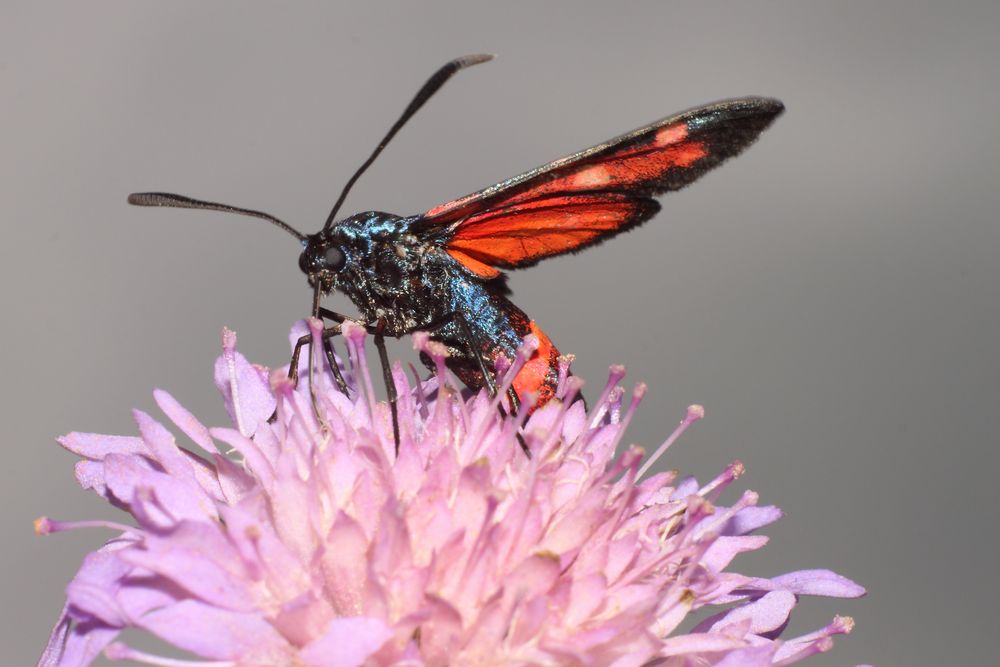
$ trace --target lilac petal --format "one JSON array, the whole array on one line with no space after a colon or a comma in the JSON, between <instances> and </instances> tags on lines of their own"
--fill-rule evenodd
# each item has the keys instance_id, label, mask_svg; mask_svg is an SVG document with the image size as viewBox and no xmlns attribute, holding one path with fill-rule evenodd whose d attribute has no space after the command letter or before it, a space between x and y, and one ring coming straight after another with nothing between
<instances>
[{"instance_id":1,"label":"lilac petal","mask_svg":"<svg viewBox=\"0 0 1000 667\"><path fill-rule=\"evenodd\" d=\"M621 430L616 423L599 427L588 439L586 446L587 454L585 454L594 468L603 469L610 460L614 457L618 436Z\"/></svg>"},{"instance_id":2,"label":"lilac petal","mask_svg":"<svg viewBox=\"0 0 1000 667\"><path fill-rule=\"evenodd\" d=\"M269 488L273 485L274 473L272 465L253 441L240 434L237 430L226 428L213 428L209 430L213 437L230 446L242 455L246 465L254 476L258 478L265 488Z\"/></svg>"},{"instance_id":3,"label":"lilac petal","mask_svg":"<svg viewBox=\"0 0 1000 667\"><path fill-rule=\"evenodd\" d=\"M110 454L148 454L148 449L142 439L137 437L104 435L90 433L72 432L57 439L58 443L69 451L85 458L98 461L103 459Z\"/></svg>"},{"instance_id":4,"label":"lilac petal","mask_svg":"<svg viewBox=\"0 0 1000 667\"><path fill-rule=\"evenodd\" d=\"M96 586L83 581L73 581L66 588L67 601L71 604L74 615L84 615L97 620L103 624L120 628L125 626L128 622L123 610L116 600L113 587Z\"/></svg>"},{"instance_id":5,"label":"lilac petal","mask_svg":"<svg viewBox=\"0 0 1000 667\"><path fill-rule=\"evenodd\" d=\"M270 623L291 643L299 646L307 644L313 639L321 635L330 621L336 616L328 600L310 589L298 597L283 604L278 612L269 618Z\"/></svg>"},{"instance_id":6,"label":"lilac petal","mask_svg":"<svg viewBox=\"0 0 1000 667\"><path fill-rule=\"evenodd\" d=\"M427 664L447 664L453 655L462 635L462 618L460 613L446 601L432 594L428 594L425 600L425 608L430 615L421 630L421 638L420 651Z\"/></svg>"},{"instance_id":7,"label":"lilac petal","mask_svg":"<svg viewBox=\"0 0 1000 667\"><path fill-rule=\"evenodd\" d=\"M558 580L560 565L558 560L551 555L535 555L526 559L512 572L508 574L504 581L504 594L511 600L529 599L538 596L545 595L555 585ZM588 592L587 586L583 585L575 592L580 602L584 602ZM603 582L597 582L602 578L598 575L593 582L603 589ZM592 600L586 604L593 604Z\"/></svg>"},{"instance_id":8,"label":"lilac petal","mask_svg":"<svg viewBox=\"0 0 1000 667\"><path fill-rule=\"evenodd\" d=\"M488 512L488 499L491 483L487 467L484 461L483 465L474 465L466 467L459 476L457 492L454 499L448 500L452 510L452 529L465 529L471 534L479 529Z\"/></svg>"},{"instance_id":9,"label":"lilac petal","mask_svg":"<svg viewBox=\"0 0 1000 667\"><path fill-rule=\"evenodd\" d=\"M741 649L727 653L719 662L714 663L714 667L772 667L773 663L773 659L777 646L774 642L763 645Z\"/></svg>"},{"instance_id":10,"label":"lilac petal","mask_svg":"<svg viewBox=\"0 0 1000 667\"><path fill-rule=\"evenodd\" d=\"M790 614L796 603L795 595L787 591L773 591L754 601L734 608L705 621L699 625L698 629L702 629L712 632L723 632L727 626L747 620L751 621L749 631L758 635L763 635L784 626L787 622Z\"/></svg>"},{"instance_id":11,"label":"lilac petal","mask_svg":"<svg viewBox=\"0 0 1000 667\"><path fill-rule=\"evenodd\" d=\"M146 474L159 474L166 479L170 478L155 471L153 467L154 463L144 456L109 454L100 465L101 484L105 487L103 495L110 498L112 503L124 506L126 511L134 498L139 479Z\"/></svg>"},{"instance_id":12,"label":"lilac petal","mask_svg":"<svg viewBox=\"0 0 1000 667\"><path fill-rule=\"evenodd\" d=\"M285 664L292 647L258 614L241 613L219 609L195 600L184 600L176 604L153 611L136 620L136 625L183 649L202 657L217 659L243 660L247 664Z\"/></svg>"},{"instance_id":13,"label":"lilac petal","mask_svg":"<svg viewBox=\"0 0 1000 667\"><path fill-rule=\"evenodd\" d=\"M660 656L668 657L698 653L728 651L745 647L745 640L714 633L703 633L695 631L690 633L668 638L662 643L662 648L659 652Z\"/></svg>"},{"instance_id":14,"label":"lilac petal","mask_svg":"<svg viewBox=\"0 0 1000 667\"><path fill-rule=\"evenodd\" d=\"M782 518L783 513L777 506L755 506L743 508L732 518L722 530L722 535L745 535L764 526L768 525Z\"/></svg>"},{"instance_id":15,"label":"lilac petal","mask_svg":"<svg viewBox=\"0 0 1000 667\"><path fill-rule=\"evenodd\" d=\"M111 643L120 632L120 628L107 626L95 621L72 623L65 609L53 630L49 640L38 662L38 667L87 667L96 659L107 645Z\"/></svg>"},{"instance_id":16,"label":"lilac petal","mask_svg":"<svg viewBox=\"0 0 1000 667\"><path fill-rule=\"evenodd\" d=\"M335 618L327 628L326 633L299 651L299 658L308 667L355 667L361 665L384 645L393 635L392 631L381 619L366 617Z\"/></svg>"},{"instance_id":17,"label":"lilac petal","mask_svg":"<svg viewBox=\"0 0 1000 667\"><path fill-rule=\"evenodd\" d=\"M343 615L354 615L364 613L364 593L367 576L366 555L368 551L368 541L360 525L344 512L340 512L327 537L328 548L324 550L322 557L322 568L326 583L326 590L338 612Z\"/></svg>"},{"instance_id":18,"label":"lilac petal","mask_svg":"<svg viewBox=\"0 0 1000 667\"><path fill-rule=\"evenodd\" d=\"M416 566L412 557L413 551L410 541L410 535L404 520L391 506L387 506L382 519L378 535L374 541L369 555L370 571L377 582L393 581L391 585L386 589L389 603L393 609L419 609L423 603L429 572L428 568Z\"/></svg>"},{"instance_id":19,"label":"lilac petal","mask_svg":"<svg viewBox=\"0 0 1000 667\"><path fill-rule=\"evenodd\" d=\"M588 619L596 615L608 602L607 589L607 583L603 575L598 573L572 580L570 599L564 623L571 627L584 624Z\"/></svg>"},{"instance_id":20,"label":"lilac petal","mask_svg":"<svg viewBox=\"0 0 1000 667\"><path fill-rule=\"evenodd\" d=\"M464 639L466 653L471 654L466 658L468 665L489 664L489 656L495 653L495 649L499 644L509 626L510 616L501 603L502 602L495 596L477 608L470 608L476 622L466 631Z\"/></svg>"},{"instance_id":21,"label":"lilac petal","mask_svg":"<svg viewBox=\"0 0 1000 667\"><path fill-rule=\"evenodd\" d=\"M411 440L401 445L400 449L412 449L413 439L417 434L417 424L414 418L418 410L417 400L401 362L397 361L392 365L391 372L393 383L396 387L399 404L398 416L400 421L400 428L401 440L409 436Z\"/></svg>"},{"instance_id":22,"label":"lilac petal","mask_svg":"<svg viewBox=\"0 0 1000 667\"><path fill-rule=\"evenodd\" d=\"M63 660L66 644L72 624L72 620L68 613L68 603L65 604L61 613L51 632L46 646L38 663L38 667L52 667L62 664L66 664Z\"/></svg>"},{"instance_id":23,"label":"lilac petal","mask_svg":"<svg viewBox=\"0 0 1000 667\"><path fill-rule=\"evenodd\" d=\"M155 460L163 467L168 474L184 479L191 479L193 475L191 461L181 453L172 434L162 425L146 413L140 410L133 410L133 415L138 425L143 439Z\"/></svg>"},{"instance_id":24,"label":"lilac petal","mask_svg":"<svg viewBox=\"0 0 1000 667\"><path fill-rule=\"evenodd\" d=\"M117 600L127 617L131 619L137 618L155 609L170 605L188 596L186 592L169 581L156 575L150 574L131 574L125 578L117 592Z\"/></svg>"},{"instance_id":25,"label":"lilac petal","mask_svg":"<svg viewBox=\"0 0 1000 667\"><path fill-rule=\"evenodd\" d=\"M641 651L634 649L627 654L620 657L613 661L608 663L608 667L641 667L649 663L649 659L656 654L652 651Z\"/></svg>"},{"instance_id":26,"label":"lilac petal","mask_svg":"<svg viewBox=\"0 0 1000 667\"><path fill-rule=\"evenodd\" d=\"M76 463L74 469L74 475L81 488L86 490L91 489L103 497L107 497L103 463L87 460L81 460Z\"/></svg>"},{"instance_id":27,"label":"lilac petal","mask_svg":"<svg viewBox=\"0 0 1000 667\"><path fill-rule=\"evenodd\" d=\"M280 462L276 484L270 499L271 509L274 515L274 526L277 534L284 544L304 562L307 562L320 542L314 526L310 512L304 510L310 506L310 486L307 480L301 479L297 473L297 462L292 455L285 455Z\"/></svg>"},{"instance_id":28,"label":"lilac petal","mask_svg":"<svg viewBox=\"0 0 1000 667\"><path fill-rule=\"evenodd\" d=\"M206 557L206 555L193 550L173 547L161 552L141 550L130 550L122 554L121 558L126 562L153 572L167 578L199 599L214 606L235 611L253 611L256 607L255 600L240 579Z\"/></svg>"},{"instance_id":29,"label":"lilac petal","mask_svg":"<svg viewBox=\"0 0 1000 667\"><path fill-rule=\"evenodd\" d=\"M114 496L131 506L133 513L141 524L151 527L169 526L183 519L188 519L204 521L217 518L214 505L194 481L185 482L148 468L134 456L110 455L105 462L106 481L109 489ZM139 516L138 511L143 512L143 516Z\"/></svg>"},{"instance_id":30,"label":"lilac petal","mask_svg":"<svg viewBox=\"0 0 1000 667\"><path fill-rule=\"evenodd\" d=\"M258 496L252 495L243 500L238 507L221 507L221 516L227 528L227 536L239 552L251 579L258 580L270 573L281 574L269 577L270 592L277 597L284 598L298 596L309 582L300 562L275 533L275 528L262 516L268 509Z\"/></svg>"},{"instance_id":31,"label":"lilac petal","mask_svg":"<svg viewBox=\"0 0 1000 667\"><path fill-rule=\"evenodd\" d=\"M257 430L258 424L273 414L276 402L268 384L257 370L236 349L236 334L226 328L223 333L223 353L217 360L215 366L215 382L223 397L227 411L233 423L242 434L249 437Z\"/></svg>"},{"instance_id":32,"label":"lilac petal","mask_svg":"<svg viewBox=\"0 0 1000 667\"><path fill-rule=\"evenodd\" d=\"M647 507L658 504L663 504L670 501L671 490L667 485L671 483L676 476L676 471L662 471L648 476L636 485L636 494L635 503L637 507Z\"/></svg>"},{"instance_id":33,"label":"lilac petal","mask_svg":"<svg viewBox=\"0 0 1000 667\"><path fill-rule=\"evenodd\" d=\"M193 414L188 411L170 394L157 388L154 392L154 399L160 408L183 433L206 452L210 454L216 454L217 450L210 436L208 428L197 419Z\"/></svg>"},{"instance_id":34,"label":"lilac petal","mask_svg":"<svg viewBox=\"0 0 1000 667\"><path fill-rule=\"evenodd\" d=\"M762 547L767 543L769 538L762 536L723 536L716 539L709 547L702 558L702 563L716 571L720 571L727 567L738 554L756 550Z\"/></svg>"},{"instance_id":35,"label":"lilac petal","mask_svg":"<svg viewBox=\"0 0 1000 667\"><path fill-rule=\"evenodd\" d=\"M222 498L218 499L230 505L237 505L243 497L255 489L257 481L236 463L224 456L216 454L213 458Z\"/></svg>"},{"instance_id":36,"label":"lilac petal","mask_svg":"<svg viewBox=\"0 0 1000 667\"><path fill-rule=\"evenodd\" d=\"M814 595L830 597L851 598L861 597L867 593L865 589L849 579L829 570L823 569L803 570L789 573L772 578L771 582L777 587L802 595Z\"/></svg>"},{"instance_id":37,"label":"lilac petal","mask_svg":"<svg viewBox=\"0 0 1000 667\"><path fill-rule=\"evenodd\" d=\"M118 558L120 552L136 542L134 538L119 538L108 543L86 557L80 569L67 587L67 598L75 617L82 620L88 617L100 620L103 624L120 627L127 623L127 618L114 596L114 592L132 568Z\"/></svg>"},{"instance_id":38,"label":"lilac petal","mask_svg":"<svg viewBox=\"0 0 1000 667\"><path fill-rule=\"evenodd\" d=\"M830 624L814 632L785 641L775 653L775 662L782 665L790 664L807 658L813 655L830 650L833 645L832 635L849 634L855 625L851 617L836 616Z\"/></svg>"},{"instance_id":39,"label":"lilac petal","mask_svg":"<svg viewBox=\"0 0 1000 667\"><path fill-rule=\"evenodd\" d=\"M583 401L575 401L565 414L562 430L563 438L565 442L572 442L578 439L584 431L587 425L587 418L586 409Z\"/></svg>"},{"instance_id":40,"label":"lilac petal","mask_svg":"<svg viewBox=\"0 0 1000 667\"><path fill-rule=\"evenodd\" d=\"M716 574L712 589L704 593L701 598L706 604L720 605L745 601L748 597L747 593L736 594L732 593L746 587L747 583L752 578L732 572L721 572Z\"/></svg>"},{"instance_id":41,"label":"lilac petal","mask_svg":"<svg viewBox=\"0 0 1000 667\"><path fill-rule=\"evenodd\" d=\"M671 496L671 500L683 500L689 496L696 494L700 487L697 481L697 479L692 476L687 476L680 481L675 488Z\"/></svg>"},{"instance_id":42,"label":"lilac petal","mask_svg":"<svg viewBox=\"0 0 1000 667\"><path fill-rule=\"evenodd\" d=\"M177 445L174 436L161 424L142 411L134 410L134 415L146 444L149 448L153 457L170 477L187 482L199 488L199 499L206 507L211 505L215 499L221 499L221 490L216 477L208 473L208 463L191 453L182 451Z\"/></svg>"}]
</instances>

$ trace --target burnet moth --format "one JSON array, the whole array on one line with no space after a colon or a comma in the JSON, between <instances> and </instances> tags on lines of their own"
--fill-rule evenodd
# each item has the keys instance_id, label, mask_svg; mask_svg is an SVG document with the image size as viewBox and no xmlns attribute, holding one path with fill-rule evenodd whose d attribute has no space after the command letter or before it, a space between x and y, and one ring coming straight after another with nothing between
<instances>
[{"instance_id":1,"label":"burnet moth","mask_svg":"<svg viewBox=\"0 0 1000 667\"><path fill-rule=\"evenodd\" d=\"M130 204L213 210L264 218L289 233L303 244L298 263L313 290L312 316L332 323L323 333L324 348L342 392L347 388L334 360L330 343L347 317L322 307L321 298L339 289L361 313L356 319L372 334L379 353L392 414L395 443L400 446L395 387L391 375L384 339L424 331L448 348L447 366L473 391L486 387L494 397L498 389L493 369L499 357L513 359L524 337L534 333L540 345L515 376L506 398L510 411L519 410L521 397L532 393L535 408L550 400L557 389L559 352L542 330L510 300L504 270L531 266L544 259L578 251L638 225L653 217L661 207L653 197L682 188L750 145L784 109L780 100L758 97L731 99L684 111L419 214L405 217L371 210L340 219L336 217L351 187L380 154L397 132L447 80L460 70L493 59L488 55L469 55L449 62L431 76L367 159L347 182L320 231L306 235L268 213L153 191L129 195ZM289 374L296 380L299 353L311 340L306 335L296 344Z\"/></svg>"}]
</instances>

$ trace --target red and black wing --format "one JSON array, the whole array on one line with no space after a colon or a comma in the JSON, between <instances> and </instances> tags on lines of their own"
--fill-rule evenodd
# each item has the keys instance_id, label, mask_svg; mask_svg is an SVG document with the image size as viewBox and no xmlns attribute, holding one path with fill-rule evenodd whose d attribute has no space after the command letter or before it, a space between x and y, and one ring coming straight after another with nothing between
<instances>
[{"instance_id":1,"label":"red and black wing","mask_svg":"<svg viewBox=\"0 0 1000 667\"><path fill-rule=\"evenodd\" d=\"M499 276L499 270L530 266L545 258L579 250L648 220L660 209L653 196L686 186L727 159L741 153L783 110L782 103L773 99L752 97L724 101L683 112L430 210L417 221L414 228L444 238L444 248L469 271L485 279Z\"/></svg>"}]
</instances>

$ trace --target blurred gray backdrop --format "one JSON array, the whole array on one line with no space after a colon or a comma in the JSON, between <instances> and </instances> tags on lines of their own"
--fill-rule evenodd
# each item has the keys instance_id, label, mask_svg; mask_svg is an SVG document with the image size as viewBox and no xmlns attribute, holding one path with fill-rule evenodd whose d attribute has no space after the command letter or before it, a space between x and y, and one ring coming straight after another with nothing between
<instances>
[{"instance_id":1,"label":"blurred gray backdrop","mask_svg":"<svg viewBox=\"0 0 1000 667\"><path fill-rule=\"evenodd\" d=\"M163 189L269 211L308 231L319 227L341 187L430 71L455 55L486 51L501 57L458 76L413 120L354 190L344 209L415 213L694 104L747 93L781 97L789 110L752 150L688 189L663 199L663 212L645 226L594 249L511 275L516 300L565 351L578 354L576 372L600 386L610 363L622 363L651 387L628 440L655 448L693 401L707 405L707 417L669 453L665 464L706 478L737 457L749 467L740 483L787 511L764 551L737 559L736 570L765 575L806 567L831 567L869 587L862 601L805 600L794 615L792 631L821 626L836 612L855 616L858 626L814 665L994 664L998 601L997 500L1000 312L999 131L1000 6L995 1L942 3L688 2L413 3L95 2L5 0L0 7L0 192L4 441L0 645L5 666L33 664L60 609L63 590L85 552L108 536L100 531L34 537L32 518L115 516L72 480L73 459L52 440L70 430L135 433L130 407L154 410L151 389L165 388L210 424L226 419L210 377L224 324L238 331L241 350L253 361L277 366L287 360L287 329L309 306L293 240L260 221L220 214L129 208L124 199L130 190ZM407 339L390 352L410 355Z\"/></svg>"}]
</instances>

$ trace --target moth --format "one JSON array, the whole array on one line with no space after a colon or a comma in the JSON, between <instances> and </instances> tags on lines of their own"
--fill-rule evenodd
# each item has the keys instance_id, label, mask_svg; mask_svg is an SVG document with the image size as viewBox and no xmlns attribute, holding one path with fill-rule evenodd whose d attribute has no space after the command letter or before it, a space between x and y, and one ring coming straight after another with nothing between
<instances>
[{"instance_id":1,"label":"moth","mask_svg":"<svg viewBox=\"0 0 1000 667\"><path fill-rule=\"evenodd\" d=\"M751 145L784 109L780 100L761 97L730 99L684 111L416 215L403 216L371 210L339 219L337 215L352 186L408 120L455 72L492 59L489 55L470 55L448 62L430 77L376 148L346 184L320 231L306 235L268 213L161 192L134 193L127 200L134 205L190 208L236 213L265 219L294 236L303 245L298 263L313 291L312 316L331 322L321 338L341 390L347 392L329 342L347 316L322 307L322 298L338 290L348 297L361 314L356 319L372 334L379 354L393 418L395 443L400 446L395 391L384 340L422 330L448 348L447 367L468 387L498 393L494 368L499 358L513 359L525 336L535 334L539 345L514 378L505 400L510 411L518 411L523 397L532 393L536 408L554 397L558 380L558 349L535 322L511 301L504 271L532 266L542 260L582 250L650 220L661 208L654 197L683 188ZM290 370L294 380L300 352L311 340L306 335L296 345Z\"/></svg>"}]
</instances>

